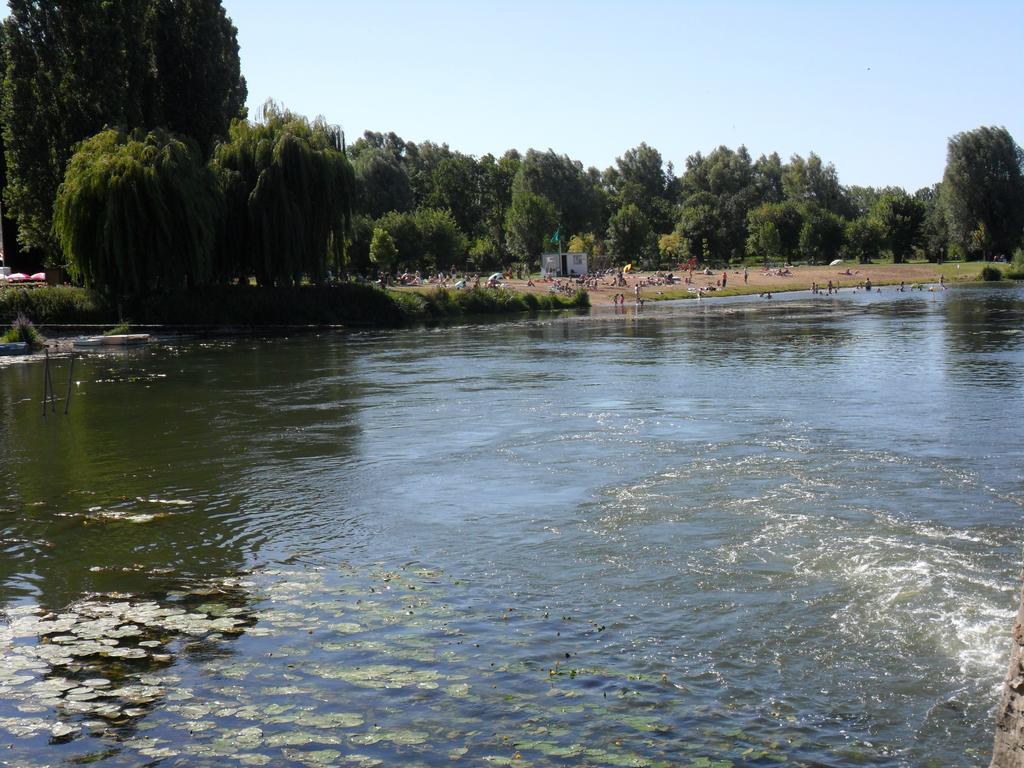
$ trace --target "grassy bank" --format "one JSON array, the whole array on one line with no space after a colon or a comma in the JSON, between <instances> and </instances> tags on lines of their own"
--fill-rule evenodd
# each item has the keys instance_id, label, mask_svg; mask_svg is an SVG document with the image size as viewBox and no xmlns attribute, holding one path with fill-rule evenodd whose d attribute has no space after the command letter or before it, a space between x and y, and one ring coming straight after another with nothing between
<instances>
[{"instance_id":1,"label":"grassy bank","mask_svg":"<svg viewBox=\"0 0 1024 768\"><path fill-rule=\"evenodd\" d=\"M437 291L421 293L386 291L370 286L349 283L336 286L304 286L292 288L261 288L249 286L217 286L153 294L145 297L122 300L119 305L88 289L66 287L4 288L0 293L0 324L9 325L20 313L39 325L60 325L113 324L124 318L144 325L216 326L343 325L363 327L397 327L417 321L476 315L501 314L589 307L588 295L582 292L572 297L536 296L501 290Z\"/></svg>"},{"instance_id":2,"label":"grassy bank","mask_svg":"<svg viewBox=\"0 0 1024 768\"><path fill-rule=\"evenodd\" d=\"M422 320L475 315L502 314L584 308L590 307L589 296L585 291L580 291L571 296L544 294L524 293L499 289L484 289L458 290L437 289L432 291L389 291L389 295L401 306L408 317Z\"/></svg>"}]
</instances>

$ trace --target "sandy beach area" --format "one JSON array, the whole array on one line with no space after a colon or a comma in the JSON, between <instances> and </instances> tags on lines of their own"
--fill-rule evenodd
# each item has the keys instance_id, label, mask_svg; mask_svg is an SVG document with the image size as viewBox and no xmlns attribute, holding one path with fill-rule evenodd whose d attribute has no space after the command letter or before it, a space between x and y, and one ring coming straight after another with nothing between
<instances>
[{"instance_id":1,"label":"sandy beach area","mask_svg":"<svg viewBox=\"0 0 1024 768\"><path fill-rule=\"evenodd\" d=\"M829 280L841 288L854 288L869 278L873 286L898 285L902 280L908 288L915 283L927 284L938 283L941 274L947 283L977 280L980 267L974 263L937 265L929 263L900 264L817 266L792 266L786 270L749 268L745 284L742 268L729 267L725 291L715 285L722 278L722 269L708 276L700 272L694 272L692 285L704 289L703 298L723 296L810 290L814 282L826 288ZM599 280L597 287L587 287L592 306L612 305L615 296L623 292L628 303L635 300L635 286L639 284L641 297L648 301L695 297L686 284L664 285L654 284L656 273L639 272L626 275L627 287L615 286L612 276ZM532 286L525 280L513 279L504 281L507 287L519 292L542 293L551 290L553 283L535 279ZM689 273L674 272L677 278Z\"/></svg>"}]
</instances>

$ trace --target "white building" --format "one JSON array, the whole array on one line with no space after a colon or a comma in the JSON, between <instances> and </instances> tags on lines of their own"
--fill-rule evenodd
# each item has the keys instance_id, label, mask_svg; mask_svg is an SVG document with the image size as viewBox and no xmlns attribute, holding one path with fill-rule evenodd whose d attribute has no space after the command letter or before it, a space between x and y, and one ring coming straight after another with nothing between
<instances>
[{"instance_id":1,"label":"white building","mask_svg":"<svg viewBox=\"0 0 1024 768\"><path fill-rule=\"evenodd\" d=\"M586 275L588 271L587 253L546 253L541 255L541 276L561 277Z\"/></svg>"}]
</instances>

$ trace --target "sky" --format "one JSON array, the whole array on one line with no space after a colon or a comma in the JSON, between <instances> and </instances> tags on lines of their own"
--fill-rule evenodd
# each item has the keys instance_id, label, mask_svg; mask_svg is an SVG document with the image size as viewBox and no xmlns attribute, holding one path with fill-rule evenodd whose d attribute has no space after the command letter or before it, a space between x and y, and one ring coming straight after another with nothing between
<instances>
[{"instance_id":1,"label":"sky","mask_svg":"<svg viewBox=\"0 0 1024 768\"><path fill-rule=\"evenodd\" d=\"M901 186L910 191L941 181L949 137L982 126L1005 126L1020 144L1024 139L1024 2L948 2L848 0L722 2L566 0L503 2L460 0L222 0L238 31L243 72L248 84L250 117L269 97L294 111L341 125L351 143L366 130L393 131L407 141L431 140L475 156L513 149L551 149L602 170L643 141L656 148L681 173L689 155L745 145L753 157L777 151L783 159L812 152L835 165L843 185Z\"/></svg>"}]
</instances>

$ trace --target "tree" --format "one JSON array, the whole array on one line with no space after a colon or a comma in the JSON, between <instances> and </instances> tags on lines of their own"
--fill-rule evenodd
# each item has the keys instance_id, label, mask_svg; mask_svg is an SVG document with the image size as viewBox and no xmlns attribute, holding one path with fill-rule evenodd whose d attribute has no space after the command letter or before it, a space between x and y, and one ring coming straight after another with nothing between
<instances>
[{"instance_id":1,"label":"tree","mask_svg":"<svg viewBox=\"0 0 1024 768\"><path fill-rule=\"evenodd\" d=\"M542 252L546 238L556 228L558 221L555 206L545 197L519 189L513 191L511 204L506 215L506 231L509 244L513 252L532 261L538 258Z\"/></svg>"},{"instance_id":2,"label":"tree","mask_svg":"<svg viewBox=\"0 0 1024 768\"><path fill-rule=\"evenodd\" d=\"M750 211L747 223L749 235L746 245L748 254L764 259L780 256L788 260L794 258L799 253L800 241L800 232L804 222L804 214L797 204L788 201L783 203L765 203ZM772 224L774 232L766 236L765 226Z\"/></svg>"},{"instance_id":3,"label":"tree","mask_svg":"<svg viewBox=\"0 0 1024 768\"><path fill-rule=\"evenodd\" d=\"M387 212L392 210L403 212L411 210L413 206L412 191L408 174L403 164L391 154L376 148L372 148L356 154L352 160L357 182L357 210L372 218L378 218Z\"/></svg>"},{"instance_id":4,"label":"tree","mask_svg":"<svg viewBox=\"0 0 1024 768\"><path fill-rule=\"evenodd\" d=\"M603 242L593 233L584 233L571 236L568 246L569 252L578 253L585 253L589 256L599 255L603 254Z\"/></svg>"},{"instance_id":5,"label":"tree","mask_svg":"<svg viewBox=\"0 0 1024 768\"><path fill-rule=\"evenodd\" d=\"M153 43L160 111L153 119L175 132L190 136L197 141L205 156L212 154L214 142L227 135L232 120L245 117L247 90L245 79L241 75L237 31L219 0L154 0Z\"/></svg>"},{"instance_id":6,"label":"tree","mask_svg":"<svg viewBox=\"0 0 1024 768\"><path fill-rule=\"evenodd\" d=\"M662 262L677 263L681 262L686 258L685 249L685 245L682 236L677 232L673 232L668 234L662 235L658 238L658 250Z\"/></svg>"},{"instance_id":7,"label":"tree","mask_svg":"<svg viewBox=\"0 0 1024 768\"><path fill-rule=\"evenodd\" d=\"M315 282L323 282L330 268L342 266L344 246L352 220L355 191L355 173L342 150L340 129L319 119L312 122L269 101L262 109L257 123L238 120L232 126L229 140L215 148L214 165L220 177L226 203L225 223L219 249L227 258L224 269L234 277L254 274L260 285L289 285L298 283L304 276Z\"/></svg>"},{"instance_id":8,"label":"tree","mask_svg":"<svg viewBox=\"0 0 1024 768\"><path fill-rule=\"evenodd\" d=\"M433 268L444 270L464 264L467 250L466 238L457 225L450 211L431 208L421 208L415 212L415 221L423 248L423 256L421 267L425 269Z\"/></svg>"},{"instance_id":9,"label":"tree","mask_svg":"<svg viewBox=\"0 0 1024 768\"><path fill-rule=\"evenodd\" d=\"M884 247L891 251L894 263L901 263L911 256L913 249L921 243L925 210L924 205L901 189L884 192L872 207L871 218L877 222L881 229Z\"/></svg>"},{"instance_id":10,"label":"tree","mask_svg":"<svg viewBox=\"0 0 1024 768\"><path fill-rule=\"evenodd\" d=\"M800 155L793 155L787 165L783 167L782 183L786 199L801 203L812 203L824 210L839 215L851 214L850 205L845 192L840 184L836 170L832 163L825 165L819 156L812 152L805 161Z\"/></svg>"},{"instance_id":11,"label":"tree","mask_svg":"<svg viewBox=\"0 0 1024 768\"><path fill-rule=\"evenodd\" d=\"M141 126L142 96L149 85L128 78L137 71L125 62L126 41L147 25L145 0L97 5L12 0L5 24L6 64L2 107L9 178L4 200L17 220L23 247L43 252L49 265L62 264L51 230L54 200L75 144L111 124L127 124L132 117Z\"/></svg>"},{"instance_id":12,"label":"tree","mask_svg":"<svg viewBox=\"0 0 1024 768\"><path fill-rule=\"evenodd\" d=\"M766 263L770 260L779 257L782 251L781 239L778 228L772 220L758 220L748 228L749 233L746 245L746 252L751 256Z\"/></svg>"},{"instance_id":13,"label":"tree","mask_svg":"<svg viewBox=\"0 0 1024 768\"><path fill-rule=\"evenodd\" d=\"M554 207L557 220L566 232L596 231L603 223L601 198L598 187L599 173L595 179L585 171L582 164L564 155L557 155L552 150L542 153L532 149L526 152L513 183L513 195L517 192L540 196L548 200Z\"/></svg>"},{"instance_id":14,"label":"tree","mask_svg":"<svg viewBox=\"0 0 1024 768\"><path fill-rule=\"evenodd\" d=\"M680 235L683 243L683 251L686 256L696 258L705 262L715 259L722 260L722 252L717 240L720 224L716 211L711 203L702 203L684 207L678 224L675 231Z\"/></svg>"},{"instance_id":15,"label":"tree","mask_svg":"<svg viewBox=\"0 0 1024 768\"><path fill-rule=\"evenodd\" d=\"M749 153L742 145L735 151L721 145L706 157L698 153L688 158L686 171L681 181L684 199L684 209L704 206L712 210L717 224L716 231L702 235L709 240L717 257L726 260L742 255L747 237L747 215L752 208L762 202L761 191Z\"/></svg>"},{"instance_id":16,"label":"tree","mask_svg":"<svg viewBox=\"0 0 1024 768\"><path fill-rule=\"evenodd\" d=\"M802 254L812 264L829 261L835 258L844 243L844 231L843 220L835 214L829 211L820 209L816 206L809 206L805 219L800 231L800 250Z\"/></svg>"},{"instance_id":17,"label":"tree","mask_svg":"<svg viewBox=\"0 0 1024 768\"><path fill-rule=\"evenodd\" d=\"M57 193L53 232L67 255L70 274L87 285L116 295L133 294L206 282L211 277L210 258L219 210L219 193L214 176L204 162L195 142L160 131L128 133L110 129L84 141L71 160L65 179Z\"/></svg>"},{"instance_id":18,"label":"tree","mask_svg":"<svg viewBox=\"0 0 1024 768\"><path fill-rule=\"evenodd\" d=\"M758 199L763 203L779 203L783 201L784 197L782 178L782 162L777 152L767 156L761 155L753 166L753 181L758 194Z\"/></svg>"},{"instance_id":19,"label":"tree","mask_svg":"<svg viewBox=\"0 0 1024 768\"><path fill-rule=\"evenodd\" d=\"M927 259L932 262L941 262L948 257L950 240L948 224L941 189L941 184L936 184L931 187L922 188L915 193L915 198L921 202L925 210L924 221L922 227L922 248Z\"/></svg>"},{"instance_id":20,"label":"tree","mask_svg":"<svg viewBox=\"0 0 1024 768\"><path fill-rule=\"evenodd\" d=\"M399 264L414 265L421 265L425 259L425 250L421 235L414 213L390 211L380 218L374 226L387 232L397 250L397 260Z\"/></svg>"},{"instance_id":21,"label":"tree","mask_svg":"<svg viewBox=\"0 0 1024 768\"><path fill-rule=\"evenodd\" d=\"M345 244L346 268L355 273L364 273L368 271L371 265L370 256L370 248L375 227L374 221L364 214L357 214L353 216Z\"/></svg>"},{"instance_id":22,"label":"tree","mask_svg":"<svg viewBox=\"0 0 1024 768\"><path fill-rule=\"evenodd\" d=\"M997 254L1010 254L1021 242L1024 220L1024 153L1004 127L982 127L975 130L958 134L949 140L946 168L942 185L942 193L951 240L965 253L974 253L985 259ZM977 237L981 231L986 236Z\"/></svg>"},{"instance_id":23,"label":"tree","mask_svg":"<svg viewBox=\"0 0 1024 768\"><path fill-rule=\"evenodd\" d=\"M863 216L848 222L845 226L845 252L848 257L854 259L860 263L868 263L878 258L885 241L885 231L879 221L869 216Z\"/></svg>"},{"instance_id":24,"label":"tree","mask_svg":"<svg viewBox=\"0 0 1024 768\"><path fill-rule=\"evenodd\" d=\"M389 272L393 269L398 259L398 251L393 240L388 232L380 227L376 227L373 231L369 254L370 259L372 263Z\"/></svg>"},{"instance_id":25,"label":"tree","mask_svg":"<svg viewBox=\"0 0 1024 768\"><path fill-rule=\"evenodd\" d=\"M165 124L196 137L205 149L226 132L230 119L239 116L245 99L245 84L238 73L238 52L233 29L216 0L121 0L117 2L70 3L53 0L10 0L10 14L4 22L6 64L1 112L9 177L4 199L19 225L19 237L23 246L41 253L50 266L64 262L51 231L54 199L76 144L109 126L154 128Z\"/></svg>"},{"instance_id":26,"label":"tree","mask_svg":"<svg viewBox=\"0 0 1024 768\"><path fill-rule=\"evenodd\" d=\"M619 209L610 219L607 234L610 252L630 262L637 262L651 255L654 250L654 238L647 221L640 209L634 204L630 203Z\"/></svg>"},{"instance_id":27,"label":"tree","mask_svg":"<svg viewBox=\"0 0 1024 768\"><path fill-rule=\"evenodd\" d=\"M616 160L616 166L605 171L601 182L611 197L617 210L632 203L638 208L654 232L667 232L671 230L675 219L672 198L675 192L672 164L665 165L660 152L643 142L638 147L628 150Z\"/></svg>"},{"instance_id":28,"label":"tree","mask_svg":"<svg viewBox=\"0 0 1024 768\"><path fill-rule=\"evenodd\" d=\"M474 157L454 152L451 156L443 158L433 169L431 178L430 191L424 198L422 206L448 210L461 231L468 234L476 234L482 232L483 206L481 183L481 176Z\"/></svg>"},{"instance_id":29,"label":"tree","mask_svg":"<svg viewBox=\"0 0 1024 768\"><path fill-rule=\"evenodd\" d=\"M504 263L509 256L505 226L508 210L511 205L512 193L512 185L521 164L520 154L515 150L509 150L498 159L488 153L478 161L481 189L481 238L486 242L485 249L499 264Z\"/></svg>"}]
</instances>

